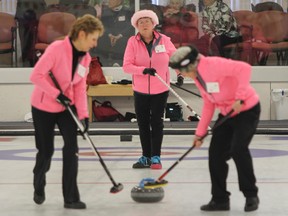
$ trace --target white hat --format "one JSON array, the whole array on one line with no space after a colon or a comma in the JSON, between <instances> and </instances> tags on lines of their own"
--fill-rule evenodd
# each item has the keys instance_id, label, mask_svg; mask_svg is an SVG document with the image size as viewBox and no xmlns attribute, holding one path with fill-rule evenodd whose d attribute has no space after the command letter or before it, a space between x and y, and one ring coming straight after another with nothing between
<instances>
[{"instance_id":1,"label":"white hat","mask_svg":"<svg viewBox=\"0 0 288 216\"><path fill-rule=\"evenodd\" d=\"M159 20L157 15L156 14L156 13L151 10L145 10L147 9L143 10L142 10L135 12L131 19L131 23L134 28L137 28L137 22L140 18L144 18L146 17L151 18L154 25L154 27L159 24Z\"/></svg>"},{"instance_id":2,"label":"white hat","mask_svg":"<svg viewBox=\"0 0 288 216\"><path fill-rule=\"evenodd\" d=\"M199 52L197 48L192 45L188 45L190 46L184 46L180 47L174 52L170 58L169 62L169 66L174 69L180 69L187 68L189 64L194 64L199 56Z\"/></svg>"}]
</instances>

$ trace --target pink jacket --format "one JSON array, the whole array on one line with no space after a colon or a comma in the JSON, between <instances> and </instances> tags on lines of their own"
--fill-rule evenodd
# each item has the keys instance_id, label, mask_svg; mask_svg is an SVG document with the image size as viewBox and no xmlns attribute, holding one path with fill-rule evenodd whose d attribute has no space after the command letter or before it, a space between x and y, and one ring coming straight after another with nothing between
<instances>
[{"instance_id":1,"label":"pink jacket","mask_svg":"<svg viewBox=\"0 0 288 216\"><path fill-rule=\"evenodd\" d=\"M157 73L170 85L170 76L169 69L168 65L170 56L176 51L175 47L168 37L155 31L154 32L155 37L153 44L155 44L155 41L161 37L159 41L158 46L164 48L164 51L156 53L155 49L153 49L151 59L144 43L141 39L139 33L135 36L130 37L127 44L124 56L123 67L124 72L132 74L133 86L133 90L141 93L148 94L158 94L169 90L168 89L156 76L143 75L143 70L146 68L152 68L156 69Z\"/></svg>"},{"instance_id":2,"label":"pink jacket","mask_svg":"<svg viewBox=\"0 0 288 216\"><path fill-rule=\"evenodd\" d=\"M208 126L213 116L214 112L216 108L220 110L221 114L226 115L231 109L233 103L237 100L243 100L242 111L248 110L254 106L259 102L259 97L255 91L250 84L251 68L249 64L239 61L235 61L228 59L216 57L207 57L201 56L201 58L198 67L198 71L201 76L205 82L206 86L212 83L218 83L219 87L219 92L215 93L208 93L202 86L197 79L194 80L196 85L199 89L204 101L202 112L202 117L197 126L196 135L201 136L205 135L207 131ZM235 112L232 116L236 115Z\"/></svg>"},{"instance_id":3,"label":"pink jacket","mask_svg":"<svg viewBox=\"0 0 288 216\"><path fill-rule=\"evenodd\" d=\"M67 37L63 40L54 42L50 45L48 47L43 55L39 60L35 66L30 77L31 82L35 85L31 98L31 104L36 108L45 111L55 113L60 112L65 110L65 107L56 101L56 99L60 92L55 86L49 75L49 71L51 70L62 89L62 90L67 97L72 101L71 104L75 104L79 119L88 118L86 89L86 78L88 73L88 69L91 59L89 52L84 56L78 66L72 81L72 47L69 38Z\"/></svg>"}]
</instances>

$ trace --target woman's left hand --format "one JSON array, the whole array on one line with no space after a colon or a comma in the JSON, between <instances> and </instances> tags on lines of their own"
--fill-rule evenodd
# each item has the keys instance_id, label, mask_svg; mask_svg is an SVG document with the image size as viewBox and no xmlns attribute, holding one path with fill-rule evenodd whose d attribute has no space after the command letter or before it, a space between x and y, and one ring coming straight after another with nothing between
<instances>
[{"instance_id":1,"label":"woman's left hand","mask_svg":"<svg viewBox=\"0 0 288 216\"><path fill-rule=\"evenodd\" d=\"M236 100L232 106L232 108L236 113L240 113L242 106L243 102L240 100Z\"/></svg>"}]
</instances>

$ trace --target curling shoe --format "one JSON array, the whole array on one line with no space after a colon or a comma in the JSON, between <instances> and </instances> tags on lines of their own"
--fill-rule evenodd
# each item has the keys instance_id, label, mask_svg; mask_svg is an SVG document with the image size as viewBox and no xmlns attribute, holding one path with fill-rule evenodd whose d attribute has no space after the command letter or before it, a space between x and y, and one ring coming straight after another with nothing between
<instances>
[{"instance_id":1,"label":"curling shoe","mask_svg":"<svg viewBox=\"0 0 288 216\"><path fill-rule=\"evenodd\" d=\"M65 202L64 204L64 208L73 209L86 209L86 205L85 203L80 201L75 201L77 202Z\"/></svg>"},{"instance_id":2,"label":"curling shoe","mask_svg":"<svg viewBox=\"0 0 288 216\"><path fill-rule=\"evenodd\" d=\"M225 202L217 203L215 201L211 200L208 204L204 205L202 205L200 209L203 211L226 211L230 210L230 205L229 201Z\"/></svg>"},{"instance_id":3,"label":"curling shoe","mask_svg":"<svg viewBox=\"0 0 288 216\"><path fill-rule=\"evenodd\" d=\"M151 162L152 161L148 158L144 156L141 156L135 164L134 163L132 167L136 169L145 168L150 168Z\"/></svg>"},{"instance_id":4,"label":"curling shoe","mask_svg":"<svg viewBox=\"0 0 288 216\"><path fill-rule=\"evenodd\" d=\"M260 203L258 196L254 197L247 197L246 199L245 208L244 206L244 211L247 212L254 211L258 209L259 201Z\"/></svg>"},{"instance_id":5,"label":"curling shoe","mask_svg":"<svg viewBox=\"0 0 288 216\"><path fill-rule=\"evenodd\" d=\"M40 194L41 193L38 193L34 192L34 196L33 199L36 204L41 205L45 200L45 193L44 192Z\"/></svg>"},{"instance_id":6,"label":"curling shoe","mask_svg":"<svg viewBox=\"0 0 288 216\"><path fill-rule=\"evenodd\" d=\"M151 164L150 168L153 169L162 169L162 167L161 160L159 156L153 156L151 159Z\"/></svg>"}]
</instances>

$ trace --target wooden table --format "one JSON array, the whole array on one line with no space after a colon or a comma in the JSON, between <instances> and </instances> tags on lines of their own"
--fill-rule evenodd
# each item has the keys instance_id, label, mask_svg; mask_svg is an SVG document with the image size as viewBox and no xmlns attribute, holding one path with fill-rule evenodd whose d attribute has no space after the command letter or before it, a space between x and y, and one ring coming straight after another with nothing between
<instances>
[{"instance_id":1,"label":"wooden table","mask_svg":"<svg viewBox=\"0 0 288 216\"><path fill-rule=\"evenodd\" d=\"M92 104L93 97L102 96L102 97L107 96L133 96L133 94L132 85L130 84L125 85L119 84L98 84L100 85L90 86L89 87L87 91L88 100L89 116L89 121L91 122L93 121L93 117Z\"/></svg>"}]
</instances>

